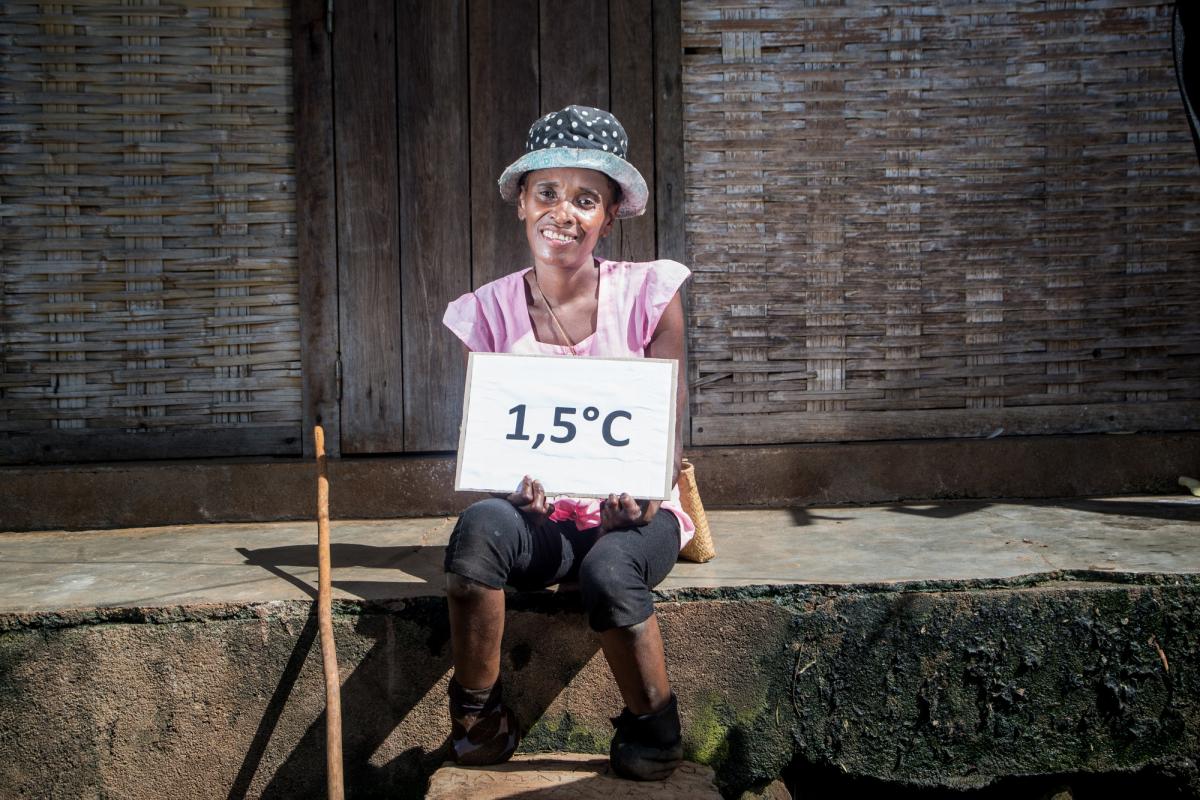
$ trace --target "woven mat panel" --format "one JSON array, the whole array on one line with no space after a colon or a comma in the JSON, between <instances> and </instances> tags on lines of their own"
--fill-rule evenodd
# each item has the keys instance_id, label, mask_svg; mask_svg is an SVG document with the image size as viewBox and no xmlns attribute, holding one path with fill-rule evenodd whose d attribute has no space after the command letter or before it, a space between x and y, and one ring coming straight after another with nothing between
<instances>
[{"instance_id":1,"label":"woven mat panel","mask_svg":"<svg viewBox=\"0 0 1200 800\"><path fill-rule=\"evenodd\" d=\"M289 14L287 0L212 0L188 3L151 0L93 0L73 3L0 2L0 249L0 347L0 432L150 432L299 425L301 417Z\"/></svg>"},{"instance_id":2,"label":"woven mat panel","mask_svg":"<svg viewBox=\"0 0 1200 800\"><path fill-rule=\"evenodd\" d=\"M1170 2L912 2L683 0L686 233L695 276L690 289L694 444L711 444L1200 429L1200 174L1172 68Z\"/></svg>"}]
</instances>

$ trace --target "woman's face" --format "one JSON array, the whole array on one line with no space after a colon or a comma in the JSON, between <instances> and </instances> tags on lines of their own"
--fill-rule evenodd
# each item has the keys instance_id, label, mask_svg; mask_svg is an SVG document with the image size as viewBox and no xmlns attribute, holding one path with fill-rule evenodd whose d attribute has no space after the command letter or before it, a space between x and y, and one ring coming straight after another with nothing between
<instances>
[{"instance_id":1,"label":"woman's face","mask_svg":"<svg viewBox=\"0 0 1200 800\"><path fill-rule=\"evenodd\" d=\"M525 175L517 206L518 218L524 222L527 240L536 264L561 267L576 267L591 261L593 251L600 238L611 229L615 213L614 188L608 176L598 171L579 168L554 168L533 171Z\"/></svg>"}]
</instances>

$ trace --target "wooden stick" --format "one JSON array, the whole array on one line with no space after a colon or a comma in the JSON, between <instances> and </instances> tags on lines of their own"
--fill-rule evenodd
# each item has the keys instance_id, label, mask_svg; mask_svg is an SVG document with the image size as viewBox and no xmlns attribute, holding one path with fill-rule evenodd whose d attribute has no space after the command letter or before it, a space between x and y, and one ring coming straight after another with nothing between
<instances>
[{"instance_id":1,"label":"wooden stick","mask_svg":"<svg viewBox=\"0 0 1200 800\"><path fill-rule=\"evenodd\" d=\"M318 477L317 490L318 528L318 622L326 695L326 737L327 793L329 800L344 800L341 710L340 701L340 677L332 625L331 600L331 565L329 531L329 489L323 427L318 424L315 428L315 447Z\"/></svg>"}]
</instances>

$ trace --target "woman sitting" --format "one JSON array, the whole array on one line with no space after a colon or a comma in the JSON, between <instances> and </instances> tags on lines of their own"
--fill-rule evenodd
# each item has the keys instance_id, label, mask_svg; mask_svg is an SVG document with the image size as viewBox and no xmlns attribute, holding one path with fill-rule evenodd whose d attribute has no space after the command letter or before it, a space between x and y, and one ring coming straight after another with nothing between
<instances>
[{"instance_id":1,"label":"woman sitting","mask_svg":"<svg viewBox=\"0 0 1200 800\"><path fill-rule=\"evenodd\" d=\"M529 590L577 580L592 629L596 631L626 707L617 719L609 755L615 772L630 779L659 780L669 776L683 757L677 702L668 682L663 645L650 591L666 577L695 528L678 503L677 487L671 501L645 501L618 490L605 499L547 498L540 481L527 475L513 494L476 503L461 515L450 539L445 560L454 667L450 688L453 747L460 764L490 764L510 758L519 740L518 722L502 700L499 666L505 604L503 586ZM677 420L686 406L684 354L685 321L679 289L691 273L673 260L638 263L599 260L592 252L618 219L643 214L649 192L640 172L627 161L627 133L611 113L574 104L537 120L530 129L524 153L498 179L501 196L514 204L524 228L533 264L461 297L449 305L443 321L471 351L602 357L655 357L680 361ZM675 477L679 474L682 438L676 428Z\"/></svg>"}]
</instances>

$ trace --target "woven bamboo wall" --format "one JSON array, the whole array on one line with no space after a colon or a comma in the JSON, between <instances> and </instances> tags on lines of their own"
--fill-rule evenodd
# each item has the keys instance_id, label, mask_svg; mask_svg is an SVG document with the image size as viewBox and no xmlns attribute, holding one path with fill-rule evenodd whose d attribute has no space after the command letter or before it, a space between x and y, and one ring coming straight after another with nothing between
<instances>
[{"instance_id":1,"label":"woven bamboo wall","mask_svg":"<svg viewBox=\"0 0 1200 800\"><path fill-rule=\"evenodd\" d=\"M284 452L295 449L301 413L288 0L90 0L72 3L0 2L0 248L0 295L2 299L0 423L8 444L52 440L61 456L86 455L99 441L121 456ZM161 443L141 450L129 436Z\"/></svg>"},{"instance_id":2,"label":"woven bamboo wall","mask_svg":"<svg viewBox=\"0 0 1200 800\"><path fill-rule=\"evenodd\" d=\"M1082 2L913 2L684 0L683 17L687 235L695 277L691 291L694 442L711 444L1196 428L1200 425L1200 178L1172 68L1169 3L1105 0Z\"/></svg>"}]
</instances>

